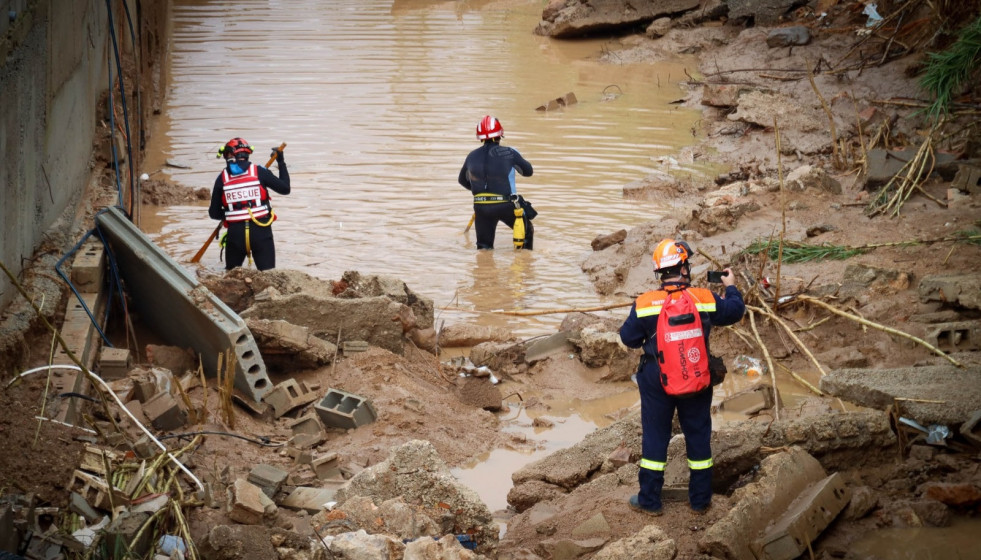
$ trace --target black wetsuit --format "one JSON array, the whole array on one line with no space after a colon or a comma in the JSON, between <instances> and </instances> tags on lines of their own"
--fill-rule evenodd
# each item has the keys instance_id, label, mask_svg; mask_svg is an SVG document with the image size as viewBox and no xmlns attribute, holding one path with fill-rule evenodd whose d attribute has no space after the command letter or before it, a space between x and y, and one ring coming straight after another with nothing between
<instances>
[{"instance_id":1,"label":"black wetsuit","mask_svg":"<svg viewBox=\"0 0 981 560\"><path fill-rule=\"evenodd\" d=\"M257 270L266 270L275 268L275 248L271 222L268 226L262 226L253 221L227 222L228 231L225 250L226 269L229 270L242 265L247 255L245 235L247 223L249 226L249 246ZM277 160L279 177L264 167L257 165L258 180L263 187L279 194L286 195L290 193L290 179L287 167L281 155ZM223 186L222 174L219 174L214 185L208 214L212 219L224 220L226 209L223 204ZM260 221L264 223L273 218L269 217ZM243 162L247 166L249 162Z\"/></svg>"},{"instance_id":2,"label":"black wetsuit","mask_svg":"<svg viewBox=\"0 0 981 560\"><path fill-rule=\"evenodd\" d=\"M514 187L515 170L523 176L531 176L533 172L532 165L527 161L513 148L501 145L492 140L487 140L478 148L472 151L467 157L458 177L459 183L473 193L474 199L475 226L478 249L493 249L496 230L498 222L504 222L510 229L515 225L514 204L511 199ZM531 249L533 233L529 221L526 229L525 248Z\"/></svg>"}]
</instances>

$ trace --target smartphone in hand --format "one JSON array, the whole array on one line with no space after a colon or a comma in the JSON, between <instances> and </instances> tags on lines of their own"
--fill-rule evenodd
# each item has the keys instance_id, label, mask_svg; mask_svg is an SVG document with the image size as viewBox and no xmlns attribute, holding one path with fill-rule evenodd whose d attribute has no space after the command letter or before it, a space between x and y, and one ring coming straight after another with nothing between
<instances>
[{"instance_id":1,"label":"smartphone in hand","mask_svg":"<svg viewBox=\"0 0 981 560\"><path fill-rule=\"evenodd\" d=\"M724 271L708 271L707 276L707 281L710 283L722 283L722 278L728 274Z\"/></svg>"}]
</instances>

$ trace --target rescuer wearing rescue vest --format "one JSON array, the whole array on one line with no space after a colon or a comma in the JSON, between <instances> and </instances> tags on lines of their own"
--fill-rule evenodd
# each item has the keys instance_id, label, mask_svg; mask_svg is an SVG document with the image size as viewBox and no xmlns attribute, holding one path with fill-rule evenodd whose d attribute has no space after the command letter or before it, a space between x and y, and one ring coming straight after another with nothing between
<instances>
[{"instance_id":1,"label":"rescuer wearing rescue vest","mask_svg":"<svg viewBox=\"0 0 981 560\"><path fill-rule=\"evenodd\" d=\"M224 157L227 167L217 177L212 192L209 216L216 220L223 220L228 231L224 240L226 271L241 266L247 257L261 271L275 268L275 249L272 224L276 217L271 206L268 190L285 195L290 193L290 180L282 149L274 148L279 174L279 178L268 169L250 162L249 158L254 148L241 138L232 138L219 151L219 157Z\"/></svg>"},{"instance_id":2,"label":"rescuer wearing rescue vest","mask_svg":"<svg viewBox=\"0 0 981 560\"><path fill-rule=\"evenodd\" d=\"M663 514L661 495L673 417L676 409L684 436L690 473L689 502L694 513L702 514L710 507L712 495L711 484L713 462L710 444L712 388L708 367L710 327L734 324L742 318L745 308L741 293L736 287L734 273L727 268L722 278L725 294L722 298L708 289L691 287L690 264L691 249L686 242L666 238L658 244L653 253L654 270L661 282L661 289L642 294L637 298L619 332L623 345L644 350L636 379L641 397L642 447L639 475L639 493L630 497L629 506L654 516Z\"/></svg>"},{"instance_id":3,"label":"rescuer wearing rescue vest","mask_svg":"<svg viewBox=\"0 0 981 560\"><path fill-rule=\"evenodd\" d=\"M515 232L515 223L524 211L523 200L516 192L515 171L526 177L531 176L533 172L532 165L513 148L499 145L503 134L503 127L497 119L491 116L484 116L477 125L476 135L483 145L469 153L460 171L458 180L461 186L471 191L473 196L477 249L493 249L497 225L501 221ZM517 233L515 237L515 246L519 248L532 249L533 231L530 220L521 220L525 230L520 246Z\"/></svg>"}]
</instances>

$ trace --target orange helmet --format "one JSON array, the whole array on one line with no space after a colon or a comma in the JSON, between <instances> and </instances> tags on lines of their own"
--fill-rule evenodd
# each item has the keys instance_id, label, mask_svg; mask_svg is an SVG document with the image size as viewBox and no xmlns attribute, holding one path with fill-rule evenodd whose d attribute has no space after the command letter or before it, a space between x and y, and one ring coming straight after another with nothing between
<instances>
[{"instance_id":1,"label":"orange helmet","mask_svg":"<svg viewBox=\"0 0 981 560\"><path fill-rule=\"evenodd\" d=\"M685 241L676 241L673 239L664 239L658 243L653 252L652 259L655 271L673 267L687 263L692 252L690 247Z\"/></svg>"},{"instance_id":2,"label":"orange helmet","mask_svg":"<svg viewBox=\"0 0 981 560\"><path fill-rule=\"evenodd\" d=\"M495 117L489 116L484 116L478 124L476 130L476 135L479 140L485 140L498 137L503 137L503 128L500 122Z\"/></svg>"},{"instance_id":3,"label":"orange helmet","mask_svg":"<svg viewBox=\"0 0 981 560\"><path fill-rule=\"evenodd\" d=\"M253 153L253 148L247 141L240 137L236 137L228 141L223 147L219 149L218 157L226 157L224 158L234 157L238 160L241 155L247 160L249 155Z\"/></svg>"}]
</instances>

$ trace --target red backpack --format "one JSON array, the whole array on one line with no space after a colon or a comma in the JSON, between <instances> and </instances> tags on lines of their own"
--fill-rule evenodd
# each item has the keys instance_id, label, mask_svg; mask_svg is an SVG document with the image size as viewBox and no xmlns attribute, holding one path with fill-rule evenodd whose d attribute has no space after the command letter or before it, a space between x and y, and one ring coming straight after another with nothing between
<instances>
[{"instance_id":1,"label":"red backpack","mask_svg":"<svg viewBox=\"0 0 981 560\"><path fill-rule=\"evenodd\" d=\"M672 292L666 297L659 314L656 334L662 386L667 394L678 397L689 396L699 392L710 386L709 358L705 342L701 318L691 295L683 290L679 293Z\"/></svg>"}]
</instances>

